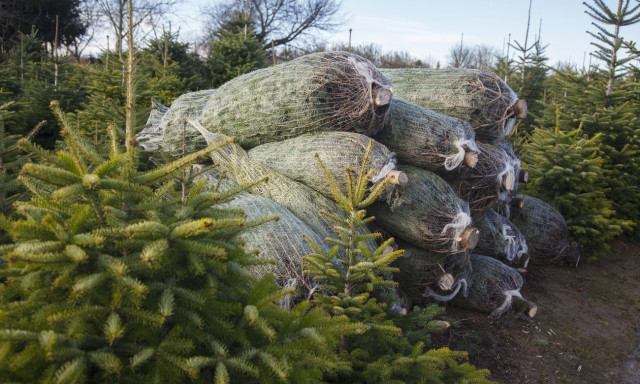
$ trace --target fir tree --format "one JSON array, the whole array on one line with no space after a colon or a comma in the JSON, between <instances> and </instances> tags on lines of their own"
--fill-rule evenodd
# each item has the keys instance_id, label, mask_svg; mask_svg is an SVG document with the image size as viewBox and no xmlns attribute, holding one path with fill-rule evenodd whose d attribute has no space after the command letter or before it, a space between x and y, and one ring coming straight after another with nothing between
<instances>
[{"instance_id":1,"label":"fir tree","mask_svg":"<svg viewBox=\"0 0 640 384\"><path fill-rule=\"evenodd\" d=\"M212 87L217 87L229 80L238 76L266 66L266 54L261 43L256 36L251 21L242 13L236 12L234 17L223 25L216 33L216 38L211 45L211 54L207 61L208 66L212 83Z\"/></svg>"},{"instance_id":2,"label":"fir tree","mask_svg":"<svg viewBox=\"0 0 640 384\"><path fill-rule=\"evenodd\" d=\"M334 316L346 316L355 327L356 332L345 333L340 336L340 356L352 365L349 371L336 372L326 377L329 382L370 383L386 382L403 383L427 382L440 383L449 383L469 381L485 383L488 372L478 370L464 362L467 353L450 350L446 348L425 350L426 331L433 331L434 322L428 323L439 312L432 308L428 311L416 311L415 316L430 327L419 332L414 329L412 336L423 340L412 344L393 321L387 305L378 301L371 295L376 290L395 287L395 283L382 277L396 270L389 264L402 255L403 251L384 252L394 239L387 240L374 251L364 245L364 240L376 238L381 234L360 235L358 229L375 219L366 215L365 208L376 200L384 191L388 184L388 179L377 185L374 190L366 192L373 171L367 172L368 152L357 174L347 169L348 191L341 191L335 179L318 160L326 175L335 200L349 214L345 220L324 212L320 212L335 223L336 238L326 239L334 246L325 254L315 243L309 241L316 252L305 258L307 272L320 285L313 298L315 304ZM407 324L416 325L409 320Z\"/></svg>"},{"instance_id":3,"label":"fir tree","mask_svg":"<svg viewBox=\"0 0 640 384\"><path fill-rule=\"evenodd\" d=\"M606 197L608 172L604 165L604 159L600 157L603 135L598 133L592 137L584 135L581 127L568 131L561 130L561 109L557 106L555 130L535 129L528 143L523 148L523 161L529 167L531 180L526 186L526 192L549 202L561 212L566 219L571 238L579 242L583 252L592 256L601 253L608 248L606 243L630 228L634 222L619 218L615 211L613 202Z\"/></svg>"}]
</instances>

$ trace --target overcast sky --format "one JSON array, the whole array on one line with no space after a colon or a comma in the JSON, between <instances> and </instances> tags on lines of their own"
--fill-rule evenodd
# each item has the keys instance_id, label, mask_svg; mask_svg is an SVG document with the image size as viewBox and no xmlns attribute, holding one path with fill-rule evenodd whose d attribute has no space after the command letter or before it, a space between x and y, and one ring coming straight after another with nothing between
<instances>
[{"instance_id":1,"label":"overcast sky","mask_svg":"<svg viewBox=\"0 0 640 384\"><path fill-rule=\"evenodd\" d=\"M524 41L529 0L423 0L419 1L399 0L342 0L342 9L345 25L326 37L328 41L347 43L349 36L348 28L353 28L352 45L372 43L379 45L383 51L407 51L416 58L446 63L449 49L453 45L459 42L464 33L464 43L470 45L483 44L492 46L502 51L510 33L512 40ZM580 0L532 0L530 39L537 35L541 19L542 23L541 35L543 43L549 45L546 52L550 59L549 64L553 65L560 61L570 61L582 67L585 54L594 50L589 43L592 39L585 30L595 30L591 25L591 18L584 13L585 7ZM173 27L180 26L180 37L186 41L194 41L203 29L205 20L200 11L203 7L218 0L184 0L173 22ZM623 38L640 41L640 23L630 27L623 27L621 31ZM604 0L610 7L616 9L618 1L614 0ZM590 61L587 55L586 64Z\"/></svg>"}]
</instances>

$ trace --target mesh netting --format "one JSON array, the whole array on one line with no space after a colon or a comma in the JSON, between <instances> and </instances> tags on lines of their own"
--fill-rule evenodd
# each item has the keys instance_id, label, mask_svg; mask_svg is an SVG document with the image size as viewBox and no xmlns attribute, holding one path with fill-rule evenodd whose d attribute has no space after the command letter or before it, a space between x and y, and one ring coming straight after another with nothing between
<instances>
[{"instance_id":1,"label":"mesh netting","mask_svg":"<svg viewBox=\"0 0 640 384\"><path fill-rule=\"evenodd\" d=\"M466 167L459 168L459 170L450 174L447 174L447 178L460 198L467 202L474 222L482 218L486 213L490 209L494 206L500 196L504 178L510 170L510 165L506 158L504 151L490 145L478 142L477 145L479 150L477 164L474 168Z\"/></svg>"},{"instance_id":2,"label":"mesh netting","mask_svg":"<svg viewBox=\"0 0 640 384\"><path fill-rule=\"evenodd\" d=\"M231 181L237 184L251 183L262 178L267 177L265 181L255 184L247 190L252 193L267 198L287 208L297 217L303 221L322 238L336 236L332 229L335 224L324 216L319 214L321 210L329 213L337 217L345 218L346 214L336 203L310 188L283 175L270 169L263 164L250 160L246 152L234 142L211 152L210 156L217 165L220 170L224 171ZM225 135L206 131L199 123L190 120L190 124L205 135L208 143L213 144L226 139ZM372 249L376 248L375 241L371 240L366 243ZM368 233L364 227L362 233Z\"/></svg>"},{"instance_id":3,"label":"mesh netting","mask_svg":"<svg viewBox=\"0 0 640 384\"><path fill-rule=\"evenodd\" d=\"M308 134L279 142L264 144L252 149L247 152L251 160L257 161L286 176L301 182L328 197L332 198L330 187L324 174L314 155L317 153L325 166L335 178L343 191L347 191L348 180L344 175L346 166L355 172L360 169L364 155L371 139L365 135L349 132L322 132ZM395 156L382 144L374 142L369 158L368 170L373 170L374 174L372 181L376 183L384 179L390 171L394 170L396 166Z\"/></svg>"},{"instance_id":4,"label":"mesh netting","mask_svg":"<svg viewBox=\"0 0 640 384\"><path fill-rule=\"evenodd\" d=\"M434 171L443 170L452 170L462 164L466 150L477 151L473 129L469 124L462 121L427 109L402 99L394 98L391 102L390 114L383 129L375 138L395 152L399 160L406 164L410 164Z\"/></svg>"},{"instance_id":5,"label":"mesh netting","mask_svg":"<svg viewBox=\"0 0 640 384\"><path fill-rule=\"evenodd\" d=\"M390 83L369 61L357 55L344 52L324 52L307 55L279 65L259 70L234 78L207 96L198 119L207 130L235 137L240 145L246 148L298 136L304 133L319 131L353 131L371 136L381 129L389 108ZM205 146L205 142L195 129L188 126L183 134L183 124L169 124L163 127L163 139L168 152L173 155L182 154L183 136L189 153ZM178 113L170 120L179 122L184 118Z\"/></svg>"},{"instance_id":6,"label":"mesh netting","mask_svg":"<svg viewBox=\"0 0 640 384\"><path fill-rule=\"evenodd\" d=\"M520 290L523 284L523 279L517 271L498 260L490 257L472 254L471 259L472 272L469 276L467 295L457 295L453 302L462 307L483 312L490 313L492 318L498 318L511 308L514 297L521 298Z\"/></svg>"},{"instance_id":7,"label":"mesh netting","mask_svg":"<svg viewBox=\"0 0 640 384\"><path fill-rule=\"evenodd\" d=\"M425 304L429 298L437 297L447 301L457 294L466 284L466 268L469 258L469 252L449 254L434 252L415 247L405 242L398 242L399 247L405 250L404 255L395 261L392 266L399 268L399 272L394 273L394 279L399 285L401 290L411 299L414 304L421 305Z\"/></svg>"},{"instance_id":8,"label":"mesh netting","mask_svg":"<svg viewBox=\"0 0 640 384\"><path fill-rule=\"evenodd\" d=\"M136 137L137 140L144 150L151 151L160 150L164 148L160 126L162 119L169 109L161 104L154 99L152 99L152 107L147 121L143 129Z\"/></svg>"},{"instance_id":9,"label":"mesh netting","mask_svg":"<svg viewBox=\"0 0 640 384\"><path fill-rule=\"evenodd\" d=\"M248 229L240 233L238 237L243 240L247 251L256 253L260 265L250 266L249 271L256 279L261 279L266 273L271 273L276 277L276 281L280 287L304 286L304 291L308 294L314 284L308 279L303 277L303 257L313 252L307 241L302 235L305 234L315 241L323 251L328 252L328 247L320 236L286 208L266 198L241 191L232 201L217 206L221 208L241 208L244 212L248 222L254 221L272 215L278 215L278 220L265 223ZM208 180L210 186L218 185L219 176L214 172L208 172L201 176Z\"/></svg>"},{"instance_id":10,"label":"mesh netting","mask_svg":"<svg viewBox=\"0 0 640 384\"><path fill-rule=\"evenodd\" d=\"M517 96L510 87L496 75L490 72L471 69L452 68L447 69L410 68L412 69L385 69L381 72L392 81L394 93L398 96L429 109L469 122L475 130L477 140L492 143L497 141L509 135L515 123L514 113L512 109L517 100Z\"/></svg>"},{"instance_id":11,"label":"mesh netting","mask_svg":"<svg viewBox=\"0 0 640 384\"><path fill-rule=\"evenodd\" d=\"M489 210L484 217L475 223L480 233L479 241L473 251L499 259L511 266L526 268L529 259L527 243L524 236L513 223L493 210Z\"/></svg>"},{"instance_id":12,"label":"mesh netting","mask_svg":"<svg viewBox=\"0 0 640 384\"><path fill-rule=\"evenodd\" d=\"M405 184L397 187L387 202L380 201L373 204L370 208L370 212L376 217L376 221L392 234L412 244L426 249L448 253L459 250L458 239L471 222L467 203L460 199L449 185L437 175L429 171L416 167L399 164L398 169L406 173L409 181Z\"/></svg>"},{"instance_id":13,"label":"mesh netting","mask_svg":"<svg viewBox=\"0 0 640 384\"><path fill-rule=\"evenodd\" d=\"M572 253L578 252L571 245L568 238L568 231L566 223L561 213L556 210L553 206L537 198L519 194L516 198L522 198L524 201L522 208L515 207L511 207L511 220L520 230L527 240L532 264L554 264L562 262L567 257L573 259L577 256Z\"/></svg>"}]
</instances>

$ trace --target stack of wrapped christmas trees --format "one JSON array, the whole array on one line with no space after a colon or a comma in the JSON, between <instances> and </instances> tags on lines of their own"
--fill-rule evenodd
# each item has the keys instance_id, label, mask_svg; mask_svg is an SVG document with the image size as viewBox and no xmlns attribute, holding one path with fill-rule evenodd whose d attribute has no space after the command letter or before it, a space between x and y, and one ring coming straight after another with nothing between
<instances>
[{"instance_id":1,"label":"stack of wrapped christmas trees","mask_svg":"<svg viewBox=\"0 0 640 384\"><path fill-rule=\"evenodd\" d=\"M313 252L303 233L328 252L324 238L334 236L331 221L317 212L321 211L339 217L346 215L333 200L331 190L317 157L345 188L344 168L359 169L371 142L367 168L373 172L372 187L385 180L390 183L382 197L371 206L368 213L376 218L371 230L396 239L405 254L393 264L400 271L393 277L408 302L420 304L430 300L448 301L498 317L511 308L534 317L537 306L521 297L522 273L530 264L559 263L576 257L562 216L549 205L537 199L517 194L519 186L529 178L507 141L517 119L526 117L528 107L502 80L490 72L462 69L420 69L380 70L364 58L344 51L313 54L237 77L217 89L184 94L168 108L157 104L138 140L146 150L159 150L177 158L229 137L236 140L211 154L215 167L200 173L214 189L243 189L226 207L243 209L248 219L258 222L275 215L280 219L253 226L239 236L263 262L251 269L256 278L272 272L281 286L298 286L301 297L313 291L313 284L303 272L303 256ZM372 239L368 247L377 247Z\"/></svg>"}]
</instances>

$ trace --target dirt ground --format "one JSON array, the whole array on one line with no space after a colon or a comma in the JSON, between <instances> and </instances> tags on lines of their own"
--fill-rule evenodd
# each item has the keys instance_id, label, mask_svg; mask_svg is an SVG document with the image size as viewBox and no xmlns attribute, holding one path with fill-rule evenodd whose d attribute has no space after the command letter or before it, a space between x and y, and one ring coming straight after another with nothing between
<instances>
[{"instance_id":1,"label":"dirt ground","mask_svg":"<svg viewBox=\"0 0 640 384\"><path fill-rule=\"evenodd\" d=\"M500 383L516 384L533 383L607 383L640 384L640 241L613 243L610 259L581 264L576 268L544 267L532 268L527 272L522 292L524 297L538 304L538 313L533 319L508 314L496 321L491 321L486 315L471 312L451 306L447 307L447 315L458 323L449 332L433 338L434 346L445 346L469 352L470 362L480 368L488 368L492 372L490 378Z\"/></svg>"}]
</instances>

